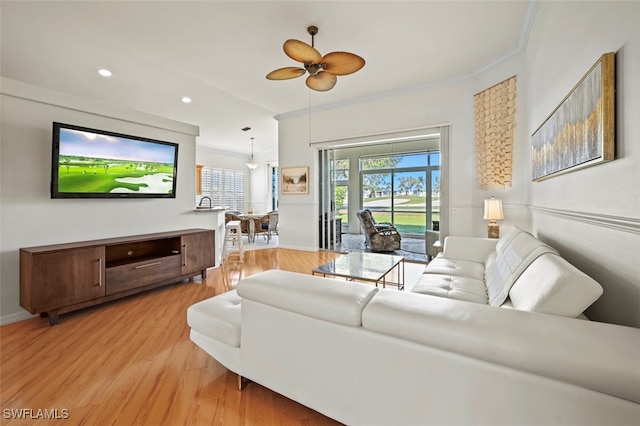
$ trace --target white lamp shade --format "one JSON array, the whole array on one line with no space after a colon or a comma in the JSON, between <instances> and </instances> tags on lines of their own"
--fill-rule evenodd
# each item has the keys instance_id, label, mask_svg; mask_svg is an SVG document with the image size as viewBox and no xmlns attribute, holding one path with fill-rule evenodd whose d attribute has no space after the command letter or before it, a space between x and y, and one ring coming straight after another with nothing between
<instances>
[{"instance_id":1,"label":"white lamp shade","mask_svg":"<svg viewBox=\"0 0 640 426\"><path fill-rule=\"evenodd\" d=\"M493 198L489 199L484 199L484 214L483 218L486 220L500 220L504 219L504 217L501 200Z\"/></svg>"}]
</instances>

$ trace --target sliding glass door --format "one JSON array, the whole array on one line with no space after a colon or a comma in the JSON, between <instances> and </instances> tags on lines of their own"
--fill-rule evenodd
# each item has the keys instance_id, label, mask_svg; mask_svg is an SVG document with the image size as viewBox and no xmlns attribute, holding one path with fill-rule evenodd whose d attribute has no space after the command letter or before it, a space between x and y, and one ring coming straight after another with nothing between
<instances>
[{"instance_id":1,"label":"sliding glass door","mask_svg":"<svg viewBox=\"0 0 640 426\"><path fill-rule=\"evenodd\" d=\"M428 210L430 214L428 217L427 230L440 231L440 212L441 214L440 201L440 184L441 180L439 163L440 159L440 154L436 152L433 156L434 162L437 162L438 166L430 166L428 170L430 186L428 199L430 203Z\"/></svg>"},{"instance_id":2,"label":"sliding glass door","mask_svg":"<svg viewBox=\"0 0 640 426\"><path fill-rule=\"evenodd\" d=\"M370 209L376 222L387 222L393 224L400 233L409 237L424 238L425 230L437 229L439 221L439 196L436 190L439 184L440 169L438 152L421 152L384 156L379 156L360 159L362 190L362 207Z\"/></svg>"},{"instance_id":3,"label":"sliding glass door","mask_svg":"<svg viewBox=\"0 0 640 426\"><path fill-rule=\"evenodd\" d=\"M392 175L390 171L383 172L362 172L362 196L363 200L362 204L363 208L370 210L376 222L393 222L393 209L390 207L393 201L392 192Z\"/></svg>"},{"instance_id":4,"label":"sliding glass door","mask_svg":"<svg viewBox=\"0 0 640 426\"><path fill-rule=\"evenodd\" d=\"M447 126L424 130L424 137L387 142L393 135L384 135L385 142L377 141L373 136L370 141L358 141L348 146L325 146L319 150L318 186L320 197L319 202L320 248L330 248L341 242L340 231L353 235L362 233L361 226L356 213L363 208L369 208L377 221L393 223L405 237L426 238L427 245L448 235L448 217L447 213L449 130Z\"/></svg>"},{"instance_id":5,"label":"sliding glass door","mask_svg":"<svg viewBox=\"0 0 640 426\"><path fill-rule=\"evenodd\" d=\"M393 196L393 222L400 233L406 235L423 235L427 227L427 209L428 192L425 187L427 180L427 172L423 169L414 169L410 171L393 172L394 189Z\"/></svg>"},{"instance_id":6,"label":"sliding glass door","mask_svg":"<svg viewBox=\"0 0 640 426\"><path fill-rule=\"evenodd\" d=\"M321 195L319 205L320 215L318 219L319 241L319 247L323 249L333 249L336 244L340 242L342 230L341 228L342 218L341 205L337 205L336 200L339 200L338 194L342 194L343 182L348 181L348 161L347 166L346 175L343 175L344 170L341 170L342 166L340 162L335 162L335 151L331 149L319 151L319 192ZM347 194L345 190L345 199Z\"/></svg>"}]
</instances>

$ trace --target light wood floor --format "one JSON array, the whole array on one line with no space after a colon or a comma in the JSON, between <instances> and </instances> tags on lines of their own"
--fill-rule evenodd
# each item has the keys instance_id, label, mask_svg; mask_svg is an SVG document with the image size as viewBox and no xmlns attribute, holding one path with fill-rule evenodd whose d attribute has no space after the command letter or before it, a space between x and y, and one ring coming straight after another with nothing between
<instances>
[{"instance_id":1,"label":"light wood floor","mask_svg":"<svg viewBox=\"0 0 640 426\"><path fill-rule=\"evenodd\" d=\"M254 383L249 384L242 393L236 389L236 377L189 340L189 329L186 322L186 310L192 304L235 287L239 278L269 269L278 269L308 273L315 267L336 257L337 253L321 252L315 253L282 249L268 249L245 252L245 264L210 270L206 280L180 283L110 303L61 316L59 325L50 327L47 319L36 318L0 327L0 424L5 425L23 424L150 425L335 425L339 423ZM67 409L69 419L55 421L6 419L7 409L31 409L34 417L39 409L55 410L62 416Z\"/></svg>"}]
</instances>

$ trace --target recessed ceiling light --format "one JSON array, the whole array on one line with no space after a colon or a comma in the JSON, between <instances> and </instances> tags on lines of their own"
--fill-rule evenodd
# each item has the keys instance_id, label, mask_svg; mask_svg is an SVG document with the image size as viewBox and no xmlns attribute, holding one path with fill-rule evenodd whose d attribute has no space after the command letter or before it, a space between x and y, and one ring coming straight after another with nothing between
<instances>
[{"instance_id":1,"label":"recessed ceiling light","mask_svg":"<svg viewBox=\"0 0 640 426\"><path fill-rule=\"evenodd\" d=\"M188 97L182 97L181 99L183 103L188 103L192 102L192 99Z\"/></svg>"},{"instance_id":2,"label":"recessed ceiling light","mask_svg":"<svg viewBox=\"0 0 640 426\"><path fill-rule=\"evenodd\" d=\"M101 69L97 72L99 72L99 74L105 77L109 77L112 76L112 72L106 69Z\"/></svg>"}]
</instances>

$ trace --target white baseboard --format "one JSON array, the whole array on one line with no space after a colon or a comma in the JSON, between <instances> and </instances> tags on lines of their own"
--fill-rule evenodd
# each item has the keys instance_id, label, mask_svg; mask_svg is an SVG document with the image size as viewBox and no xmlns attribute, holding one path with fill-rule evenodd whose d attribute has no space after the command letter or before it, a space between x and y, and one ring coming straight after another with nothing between
<instances>
[{"instance_id":1,"label":"white baseboard","mask_svg":"<svg viewBox=\"0 0 640 426\"><path fill-rule=\"evenodd\" d=\"M32 315L25 311L20 311L22 312L17 312L12 314L1 316L0 317L0 326L1 326L21 321L32 318L38 315Z\"/></svg>"}]
</instances>

